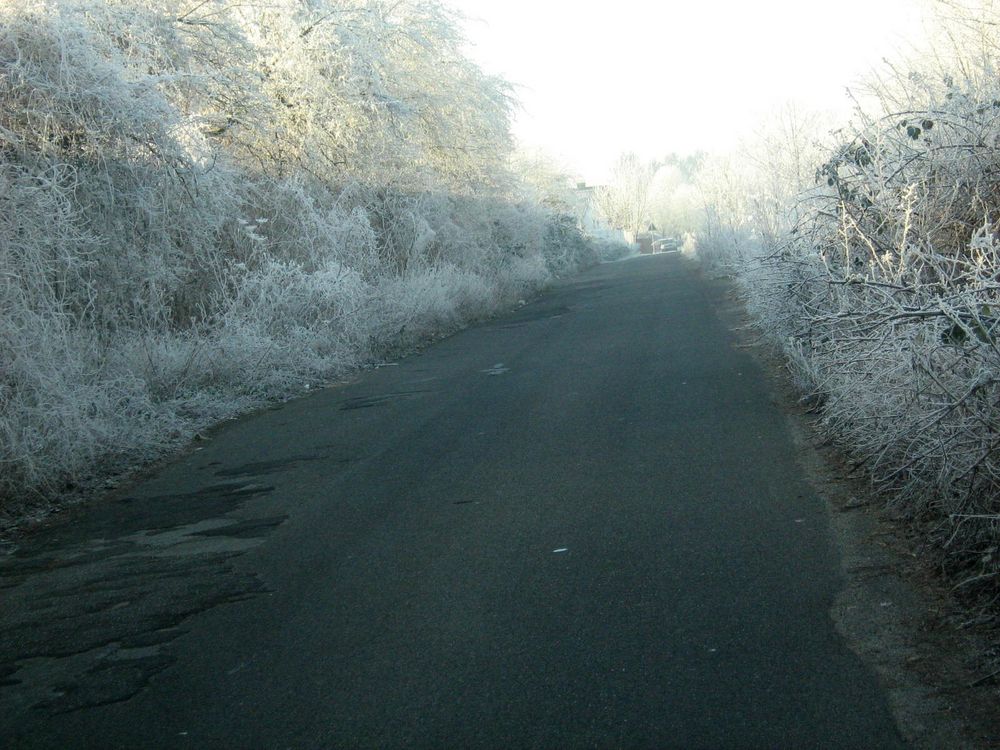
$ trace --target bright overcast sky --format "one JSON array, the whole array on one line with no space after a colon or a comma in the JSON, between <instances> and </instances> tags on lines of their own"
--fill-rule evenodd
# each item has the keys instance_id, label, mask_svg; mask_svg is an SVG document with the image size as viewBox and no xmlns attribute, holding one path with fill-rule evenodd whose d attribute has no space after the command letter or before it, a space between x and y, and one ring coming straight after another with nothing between
<instances>
[{"instance_id":1,"label":"bright overcast sky","mask_svg":"<svg viewBox=\"0 0 1000 750\"><path fill-rule=\"evenodd\" d=\"M845 88L920 32L918 0L670 0L620 0L588 3L541 0L444 0L474 20L466 26L473 56L488 72L501 74L516 85L523 107L514 130L525 145L543 147L594 182L622 150L634 150L646 156L730 147L769 110L791 100L813 108L848 110Z\"/></svg>"}]
</instances>

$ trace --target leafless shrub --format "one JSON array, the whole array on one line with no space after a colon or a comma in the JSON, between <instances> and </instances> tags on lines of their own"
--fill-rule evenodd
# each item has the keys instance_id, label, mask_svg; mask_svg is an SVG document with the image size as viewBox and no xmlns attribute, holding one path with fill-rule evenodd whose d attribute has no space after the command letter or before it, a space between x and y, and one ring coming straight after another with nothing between
<instances>
[{"instance_id":1,"label":"leafless shrub","mask_svg":"<svg viewBox=\"0 0 1000 750\"><path fill-rule=\"evenodd\" d=\"M820 405L820 427L855 454L895 513L918 523L955 577L956 590L996 603L1000 568L1000 348L1000 93L993 66L997 57L996 10L950 4L945 38L952 40L910 65L895 67L871 84L868 102L816 169L814 185L800 185L777 205L779 222L744 221L747 214L712 201L722 231L739 232L757 244L752 252L735 257L753 313L765 330L785 347L793 373ZM997 608L984 609L984 619L996 618Z\"/></svg>"},{"instance_id":2,"label":"leafless shrub","mask_svg":"<svg viewBox=\"0 0 1000 750\"><path fill-rule=\"evenodd\" d=\"M269 398L281 398L424 337L462 324L595 257L593 248L551 208L526 199L510 169L510 98L506 83L487 76L463 56L455 18L433 0L266 0L0 0L0 434L0 505L15 513L14 498L50 498L65 489L161 453L204 426Z\"/></svg>"}]
</instances>

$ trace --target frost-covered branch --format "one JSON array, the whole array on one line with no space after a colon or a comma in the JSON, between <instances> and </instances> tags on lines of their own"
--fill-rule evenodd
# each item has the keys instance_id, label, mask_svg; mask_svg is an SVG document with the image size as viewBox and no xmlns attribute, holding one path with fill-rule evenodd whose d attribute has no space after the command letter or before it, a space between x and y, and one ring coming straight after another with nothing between
<instances>
[{"instance_id":1,"label":"frost-covered branch","mask_svg":"<svg viewBox=\"0 0 1000 750\"><path fill-rule=\"evenodd\" d=\"M34 497L48 498L177 445L203 426L269 398L279 398L517 299L556 274L595 260L595 247L549 206L525 193L511 169L510 88L465 58L455 16L431 0L0 0L0 394L0 513Z\"/></svg>"}]
</instances>

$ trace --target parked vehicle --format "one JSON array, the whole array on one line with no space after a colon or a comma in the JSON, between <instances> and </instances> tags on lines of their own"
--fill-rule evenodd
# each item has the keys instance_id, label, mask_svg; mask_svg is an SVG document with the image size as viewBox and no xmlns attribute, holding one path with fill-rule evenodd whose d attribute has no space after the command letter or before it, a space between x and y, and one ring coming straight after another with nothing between
<instances>
[{"instance_id":1,"label":"parked vehicle","mask_svg":"<svg viewBox=\"0 0 1000 750\"><path fill-rule=\"evenodd\" d=\"M681 248L681 241L676 238L669 237L660 239L653 242L653 252L678 252Z\"/></svg>"}]
</instances>

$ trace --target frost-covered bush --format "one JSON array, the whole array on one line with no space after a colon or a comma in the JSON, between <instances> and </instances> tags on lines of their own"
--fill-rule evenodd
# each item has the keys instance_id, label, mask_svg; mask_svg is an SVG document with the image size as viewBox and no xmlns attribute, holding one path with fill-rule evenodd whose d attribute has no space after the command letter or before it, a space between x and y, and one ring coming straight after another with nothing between
<instances>
[{"instance_id":1,"label":"frost-covered bush","mask_svg":"<svg viewBox=\"0 0 1000 750\"><path fill-rule=\"evenodd\" d=\"M753 227L761 249L737 262L752 313L784 348L796 377L821 406L821 426L857 456L896 514L920 522L957 576L957 590L996 592L1000 574L1000 338L1000 91L994 63L1000 58L996 11L986 4L963 16L958 4L948 4L948 13L962 15L943 22L955 44L873 83L869 107L858 114L853 124L838 131L839 142L815 163L813 183L779 205L784 224Z\"/></svg>"},{"instance_id":2,"label":"frost-covered bush","mask_svg":"<svg viewBox=\"0 0 1000 750\"><path fill-rule=\"evenodd\" d=\"M811 196L813 207L755 274L779 300L757 302L773 328L789 338L818 395L825 400L823 425L863 457L877 484L891 492L891 505L901 513L921 518L944 517L941 541L977 562L1000 536L1000 459L993 434L1000 425L1000 351L996 348L999 264L996 217L1000 202L1000 174L996 138L1000 133L1000 114L993 104L1000 91L963 91L945 80L938 91L927 90L923 105L863 122L817 172L823 186Z\"/></svg>"},{"instance_id":3,"label":"frost-covered bush","mask_svg":"<svg viewBox=\"0 0 1000 750\"><path fill-rule=\"evenodd\" d=\"M249 0L0 0L0 466L0 504L15 514L20 506L160 454L206 425L272 398L279 398L494 311L559 274L595 260L595 248L552 207L526 197L510 168L509 92L505 83L485 75L463 55L454 17L433 0Z\"/></svg>"}]
</instances>

